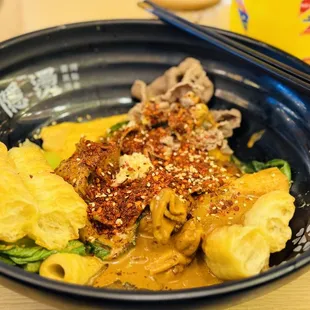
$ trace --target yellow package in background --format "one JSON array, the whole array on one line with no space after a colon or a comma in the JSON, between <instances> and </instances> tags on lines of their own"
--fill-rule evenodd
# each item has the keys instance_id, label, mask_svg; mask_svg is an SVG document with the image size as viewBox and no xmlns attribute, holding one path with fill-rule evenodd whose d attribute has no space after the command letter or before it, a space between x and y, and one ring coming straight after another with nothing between
<instances>
[{"instance_id":1,"label":"yellow package in background","mask_svg":"<svg viewBox=\"0 0 310 310\"><path fill-rule=\"evenodd\" d=\"M279 48L301 59L310 64L310 0L232 0L230 19L230 27L232 31L257 39Z\"/></svg>"}]
</instances>

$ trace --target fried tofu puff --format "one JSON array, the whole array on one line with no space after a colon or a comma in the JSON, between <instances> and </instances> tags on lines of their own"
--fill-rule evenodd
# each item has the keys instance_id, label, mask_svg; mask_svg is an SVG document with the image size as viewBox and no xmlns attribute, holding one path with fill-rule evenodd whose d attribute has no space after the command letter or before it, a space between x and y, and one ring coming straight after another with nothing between
<instances>
[{"instance_id":1,"label":"fried tofu puff","mask_svg":"<svg viewBox=\"0 0 310 310\"><path fill-rule=\"evenodd\" d=\"M245 278L259 274L268 264L270 254L269 245L262 232L259 228L253 227L245 227L241 225L233 225L218 228L204 238L202 248L205 254L205 259L208 266L212 273L220 279L225 280L236 280Z\"/></svg>"},{"instance_id":2,"label":"fried tofu puff","mask_svg":"<svg viewBox=\"0 0 310 310\"><path fill-rule=\"evenodd\" d=\"M243 195L252 195L258 197L267 193L277 190L281 190L289 192L290 184L288 178L277 168L268 168L252 174L246 174L239 178L235 180L232 184L231 189L237 191Z\"/></svg>"},{"instance_id":3,"label":"fried tofu puff","mask_svg":"<svg viewBox=\"0 0 310 310\"><path fill-rule=\"evenodd\" d=\"M54 173L48 164L41 149L36 145L28 141L21 146L12 148L8 153L10 159L14 164L19 175L28 191L28 195L32 196L37 206L38 218L32 222L31 228L27 233L37 244L51 250L64 248L70 240L79 238L79 229L85 226L87 217L86 211L87 205L74 190L72 186L66 182L59 176Z\"/></svg>"},{"instance_id":4,"label":"fried tofu puff","mask_svg":"<svg viewBox=\"0 0 310 310\"><path fill-rule=\"evenodd\" d=\"M88 283L89 279L98 273L102 269L104 264L101 260L96 257L85 256L85 257L76 254L62 253L58 253L52 255L45 260L42 264L40 268L40 275L54 280L70 283L84 285Z\"/></svg>"},{"instance_id":5,"label":"fried tofu puff","mask_svg":"<svg viewBox=\"0 0 310 310\"><path fill-rule=\"evenodd\" d=\"M256 201L250 210L245 213L243 225L224 226L215 230L205 237L202 248L206 256L206 262L211 271L219 278L223 280L235 280L244 278L255 275L261 272L268 264L270 253L281 251L285 247L286 243L291 237L291 230L288 223L293 216L295 210L294 199L287 191L280 190L276 190L263 195Z\"/></svg>"},{"instance_id":6,"label":"fried tofu puff","mask_svg":"<svg viewBox=\"0 0 310 310\"><path fill-rule=\"evenodd\" d=\"M277 190L278 191L273 191L262 196L258 199L250 210L245 214L244 225L258 227L263 231L270 247L271 253L278 252L285 248L286 243L291 237L291 230L289 226L289 222L293 216L295 209L294 202L295 198L285 191Z\"/></svg>"},{"instance_id":7,"label":"fried tofu puff","mask_svg":"<svg viewBox=\"0 0 310 310\"><path fill-rule=\"evenodd\" d=\"M0 240L7 242L14 242L26 236L31 228L33 222L37 221L37 207L36 202L27 189L20 176L17 172L14 164L9 157L6 146L0 142L0 168L1 172L0 185L1 206L0 211Z\"/></svg>"}]
</instances>

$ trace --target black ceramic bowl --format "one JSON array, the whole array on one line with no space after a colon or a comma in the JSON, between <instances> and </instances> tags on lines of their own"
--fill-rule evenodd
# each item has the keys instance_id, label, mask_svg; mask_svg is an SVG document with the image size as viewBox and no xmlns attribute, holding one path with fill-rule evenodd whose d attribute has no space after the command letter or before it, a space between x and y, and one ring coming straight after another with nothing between
<instances>
[{"instance_id":1,"label":"black ceramic bowl","mask_svg":"<svg viewBox=\"0 0 310 310\"><path fill-rule=\"evenodd\" d=\"M154 21L102 21L62 26L28 34L0 44L0 139L10 147L27 138L32 138L37 129L54 121L76 120L80 116L90 115L96 117L126 112L134 103L130 95L130 86L135 79L150 81L167 69L189 56L197 58L201 61L215 85L215 94L209 105L214 108L221 108L235 106L243 112L242 127L236 131L230 143L237 156L244 160L256 159L263 161L274 158L283 158L291 164L293 172L292 194L296 197L296 212L290 224L294 235L283 251L272 256L270 270L257 276L240 281L234 281L210 287L168 292L120 291L65 284L52 281L0 263L1 283L20 292L48 302L59 301L59 305L67 309L70 302L82 307L83 303L91 307L96 304L102 309L123 308L167 308L190 309L201 308L219 301L226 303L251 292L259 292L258 287L269 284L281 278L287 280L305 270L305 266L310 263L310 193L310 127L309 123L310 95L288 83L284 84L241 60L170 27ZM310 74L310 67L285 53L259 42L221 30L223 34ZM251 134L263 128L267 132L253 149L246 149L246 143Z\"/></svg>"}]
</instances>

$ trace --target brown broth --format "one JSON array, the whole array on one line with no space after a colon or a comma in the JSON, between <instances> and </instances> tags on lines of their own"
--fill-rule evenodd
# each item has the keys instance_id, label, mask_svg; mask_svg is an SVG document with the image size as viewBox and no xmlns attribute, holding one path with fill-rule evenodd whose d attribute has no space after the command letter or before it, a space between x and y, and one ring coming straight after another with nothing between
<instances>
[{"instance_id":1,"label":"brown broth","mask_svg":"<svg viewBox=\"0 0 310 310\"><path fill-rule=\"evenodd\" d=\"M165 245L159 244L150 234L144 232L138 233L137 241L135 247L126 254L114 260L107 263L107 268L94 280L93 285L96 287L113 287L114 282L129 283L138 289L155 290L161 290L184 289L214 285L222 282L212 274L203 259L203 253L199 250L191 263L180 270L174 269L151 276L148 267L151 263L156 262L161 255L174 248L172 242ZM244 215L252 206L256 199L250 200L246 197L238 196L238 211L233 211L219 215L211 216L206 208L202 205L193 212L193 216L201 218L200 225L205 234L209 233L214 229L225 225L242 224ZM151 227L146 228L145 230L151 230Z\"/></svg>"},{"instance_id":2,"label":"brown broth","mask_svg":"<svg viewBox=\"0 0 310 310\"><path fill-rule=\"evenodd\" d=\"M149 274L148 265L158 259L158 257L173 246L172 244L163 245L159 244L151 237L139 234L136 245L129 253L113 261L107 263L108 267L100 276L95 279L93 286L100 287L110 286L117 281L124 283L129 283L133 285L138 289L157 290L181 289L207 286L221 283L221 281L211 274L203 259L202 255L196 255L193 261L180 272L175 273L171 270L152 276Z\"/></svg>"},{"instance_id":3,"label":"brown broth","mask_svg":"<svg viewBox=\"0 0 310 310\"><path fill-rule=\"evenodd\" d=\"M243 224L244 218L244 214L249 210L250 210L254 203L257 199L257 197L251 197L251 201L247 196L239 196L234 204L236 211L232 206L227 212L221 211L216 214L210 214L210 209L207 207L210 202L210 199L206 204L202 204L197 207L192 214L195 217L200 219L200 224L204 233L204 234L208 234L214 230L215 228L222 227L226 225ZM222 197L217 197L211 200L214 203L220 200L216 198L220 198Z\"/></svg>"}]
</instances>

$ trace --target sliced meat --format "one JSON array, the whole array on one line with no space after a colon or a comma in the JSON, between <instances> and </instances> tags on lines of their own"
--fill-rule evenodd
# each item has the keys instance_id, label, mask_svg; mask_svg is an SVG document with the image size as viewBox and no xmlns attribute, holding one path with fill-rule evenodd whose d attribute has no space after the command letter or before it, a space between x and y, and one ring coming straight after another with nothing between
<instances>
[{"instance_id":1,"label":"sliced meat","mask_svg":"<svg viewBox=\"0 0 310 310\"><path fill-rule=\"evenodd\" d=\"M207 76L205 71L199 61L193 58L186 58L179 66L170 68L161 76L156 79L150 84L148 85L144 82L140 80L135 81L131 90L132 96L144 103L150 100L161 101L167 101L171 103L178 101L187 93L191 91L201 98L203 102L207 103L213 95L214 88L212 83Z\"/></svg>"},{"instance_id":2,"label":"sliced meat","mask_svg":"<svg viewBox=\"0 0 310 310\"><path fill-rule=\"evenodd\" d=\"M233 134L233 129L240 127L241 121L241 113L239 110L235 109L231 109L229 110L211 110L212 116L213 114L214 119L218 124L217 128L222 132L225 138L231 137Z\"/></svg>"},{"instance_id":3,"label":"sliced meat","mask_svg":"<svg viewBox=\"0 0 310 310\"><path fill-rule=\"evenodd\" d=\"M210 151L222 146L224 139L222 132L217 129L214 129L206 130L202 128L199 128L192 132L192 133L190 137L190 143L193 144L199 149L203 150Z\"/></svg>"},{"instance_id":4,"label":"sliced meat","mask_svg":"<svg viewBox=\"0 0 310 310\"><path fill-rule=\"evenodd\" d=\"M140 123L143 115L143 104L142 102L137 104L129 110L128 114L128 118L130 122L139 123Z\"/></svg>"},{"instance_id":5,"label":"sliced meat","mask_svg":"<svg viewBox=\"0 0 310 310\"><path fill-rule=\"evenodd\" d=\"M227 155L231 155L233 154L233 150L230 147L227 140L225 139L224 139L220 149L223 154Z\"/></svg>"},{"instance_id":6,"label":"sliced meat","mask_svg":"<svg viewBox=\"0 0 310 310\"><path fill-rule=\"evenodd\" d=\"M161 138L160 137L160 142L166 147L170 149L172 150L170 151L178 151L181 145L179 141L177 141L172 135L168 135Z\"/></svg>"},{"instance_id":7,"label":"sliced meat","mask_svg":"<svg viewBox=\"0 0 310 310\"><path fill-rule=\"evenodd\" d=\"M231 155L233 152L229 146L228 143L223 134L219 129L215 128L209 129L209 130L201 128L199 128L197 129L191 133L191 135L189 139L190 143L195 145L196 148L205 151L210 151L219 148L223 154Z\"/></svg>"},{"instance_id":8,"label":"sliced meat","mask_svg":"<svg viewBox=\"0 0 310 310\"><path fill-rule=\"evenodd\" d=\"M102 178L104 177L109 178L108 170L112 174L118 167L120 151L117 145L112 143L113 144L98 143L83 139L81 139L74 154L68 159L61 162L59 166L55 171L55 173L62 177L66 181L72 185L77 193L79 193L81 197L85 198L87 188L91 179L98 175ZM104 176L103 171L105 171Z\"/></svg>"},{"instance_id":9,"label":"sliced meat","mask_svg":"<svg viewBox=\"0 0 310 310\"><path fill-rule=\"evenodd\" d=\"M138 99L142 102L147 102L148 100L148 96L151 96L150 92L148 89L147 85L144 81L140 80L136 80L132 86L131 89L131 93L133 97Z\"/></svg>"}]
</instances>

